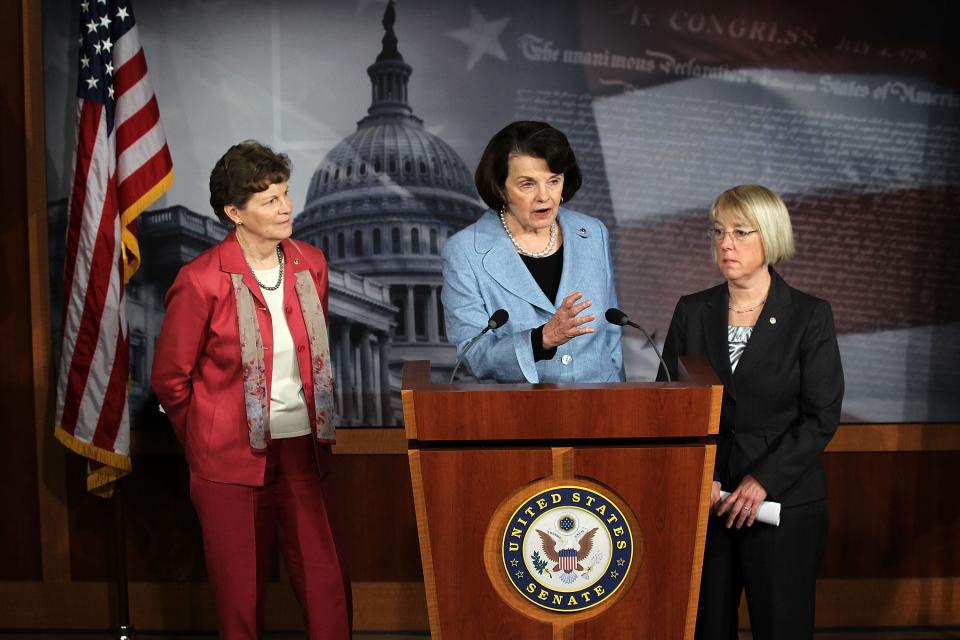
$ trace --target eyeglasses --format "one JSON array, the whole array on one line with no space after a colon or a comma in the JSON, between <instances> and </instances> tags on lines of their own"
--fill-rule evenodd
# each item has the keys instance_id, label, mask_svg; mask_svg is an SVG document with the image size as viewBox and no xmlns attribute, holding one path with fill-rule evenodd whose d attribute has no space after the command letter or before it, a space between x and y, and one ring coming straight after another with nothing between
<instances>
[{"instance_id":1,"label":"eyeglasses","mask_svg":"<svg viewBox=\"0 0 960 640\"><path fill-rule=\"evenodd\" d=\"M717 227L712 227L707 230L707 236L716 243L721 243L725 235L729 235L735 242L747 240L752 234L758 233L758 230L739 229L735 229L731 231L725 231L721 228Z\"/></svg>"}]
</instances>

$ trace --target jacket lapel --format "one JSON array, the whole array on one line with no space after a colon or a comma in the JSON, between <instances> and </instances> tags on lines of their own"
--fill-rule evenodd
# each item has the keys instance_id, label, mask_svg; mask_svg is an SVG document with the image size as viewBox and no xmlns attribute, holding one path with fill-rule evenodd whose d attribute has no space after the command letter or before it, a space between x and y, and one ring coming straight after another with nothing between
<instances>
[{"instance_id":1,"label":"jacket lapel","mask_svg":"<svg viewBox=\"0 0 960 640\"><path fill-rule=\"evenodd\" d=\"M734 377L739 377L747 372L765 357L777 357L775 346L778 342L782 328L786 326L785 321L791 299L789 288L772 267L770 267L771 283L766 302L757 321L746 347L737 366Z\"/></svg>"},{"instance_id":2,"label":"jacket lapel","mask_svg":"<svg viewBox=\"0 0 960 640\"><path fill-rule=\"evenodd\" d=\"M284 299L285 303L291 300L297 299L297 295L295 287L296 283L296 273L308 268L306 261L300 252L296 242L289 239L281 240L280 245L284 255L284 279L283 277ZM257 289L259 292L259 285Z\"/></svg>"},{"instance_id":3,"label":"jacket lapel","mask_svg":"<svg viewBox=\"0 0 960 640\"><path fill-rule=\"evenodd\" d=\"M298 243L289 238L281 241L280 245L285 257L285 265L284 263L285 274L294 274L298 272L310 268L299 249ZM291 277L291 281L295 280Z\"/></svg>"},{"instance_id":4,"label":"jacket lapel","mask_svg":"<svg viewBox=\"0 0 960 640\"><path fill-rule=\"evenodd\" d=\"M552 314L555 310L554 304L548 299L525 265L502 227L498 216L489 210L480 219L476 229L476 251L484 255L481 261L484 269L490 277L508 291L531 304Z\"/></svg>"},{"instance_id":5,"label":"jacket lapel","mask_svg":"<svg viewBox=\"0 0 960 640\"><path fill-rule=\"evenodd\" d=\"M587 287L584 282L594 275L594 262L600 254L588 252L590 236L585 234L581 235L578 228L569 222L568 217L562 214L562 209L558 219L563 235L563 261L561 277L558 290L558 297L560 301L565 296L574 291L584 292ZM592 309L586 313L602 315L605 310Z\"/></svg>"},{"instance_id":6,"label":"jacket lapel","mask_svg":"<svg viewBox=\"0 0 960 640\"><path fill-rule=\"evenodd\" d=\"M706 349L709 360L730 395L735 397L735 390L733 384L733 376L730 365L727 334L728 314L728 292L725 284L716 287L702 314L703 330L706 340ZM738 364L738 369L742 364Z\"/></svg>"},{"instance_id":7,"label":"jacket lapel","mask_svg":"<svg viewBox=\"0 0 960 640\"><path fill-rule=\"evenodd\" d=\"M243 275L243 281L254 297L262 307L266 307L266 302L249 266L243 256L239 243L236 238L236 230L231 230L219 246L219 252L222 271L229 273L239 273Z\"/></svg>"}]
</instances>

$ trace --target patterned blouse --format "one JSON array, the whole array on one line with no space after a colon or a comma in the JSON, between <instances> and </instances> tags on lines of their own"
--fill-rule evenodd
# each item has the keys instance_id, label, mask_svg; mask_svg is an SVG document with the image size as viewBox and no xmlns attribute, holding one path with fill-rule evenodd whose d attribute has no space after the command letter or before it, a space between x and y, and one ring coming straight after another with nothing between
<instances>
[{"instance_id":1,"label":"patterned blouse","mask_svg":"<svg viewBox=\"0 0 960 640\"><path fill-rule=\"evenodd\" d=\"M744 326L728 325L728 347L731 366L731 371L735 371L737 365L743 353L752 334L754 326Z\"/></svg>"}]
</instances>

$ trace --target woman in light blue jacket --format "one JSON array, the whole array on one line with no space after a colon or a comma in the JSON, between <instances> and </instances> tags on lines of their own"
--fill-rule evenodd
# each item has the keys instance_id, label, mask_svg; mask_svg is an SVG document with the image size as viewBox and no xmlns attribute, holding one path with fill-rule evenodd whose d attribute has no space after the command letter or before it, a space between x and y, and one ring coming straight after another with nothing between
<instances>
[{"instance_id":1,"label":"woman in light blue jacket","mask_svg":"<svg viewBox=\"0 0 960 640\"><path fill-rule=\"evenodd\" d=\"M442 294L447 336L462 352L468 342L483 330L494 311L504 308L509 314L509 322L487 333L468 353L464 363L478 379L502 382L603 382L624 380L620 328L603 320L606 309L617 305L608 230L600 220L559 206L573 197L581 183L581 174L566 135L546 123L521 121L506 126L488 143L475 174L478 192L489 208L478 221L451 237L444 246L444 283Z\"/></svg>"}]
</instances>

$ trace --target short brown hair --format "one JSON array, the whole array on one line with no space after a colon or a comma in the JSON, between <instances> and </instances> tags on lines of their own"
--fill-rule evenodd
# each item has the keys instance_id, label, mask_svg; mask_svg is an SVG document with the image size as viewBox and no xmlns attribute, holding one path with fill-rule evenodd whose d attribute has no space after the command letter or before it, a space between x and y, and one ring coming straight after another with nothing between
<instances>
[{"instance_id":1,"label":"short brown hair","mask_svg":"<svg viewBox=\"0 0 960 640\"><path fill-rule=\"evenodd\" d=\"M561 196L564 201L571 200L581 185L581 173L573 150L564 134L547 123L534 121L516 121L503 128L490 140L483 153L475 173L475 185L482 200L493 210L500 211L504 204L504 187L508 174L508 163L511 155L525 155L544 160L551 171L565 176Z\"/></svg>"},{"instance_id":2,"label":"short brown hair","mask_svg":"<svg viewBox=\"0 0 960 640\"><path fill-rule=\"evenodd\" d=\"M268 188L273 184L288 182L291 171L291 164L288 155L275 152L269 147L255 140L247 140L232 146L217 162L211 172L209 184L210 194L210 203L218 219L226 225L234 225L233 221L226 215L224 208L230 204L242 209L251 196Z\"/></svg>"}]
</instances>

